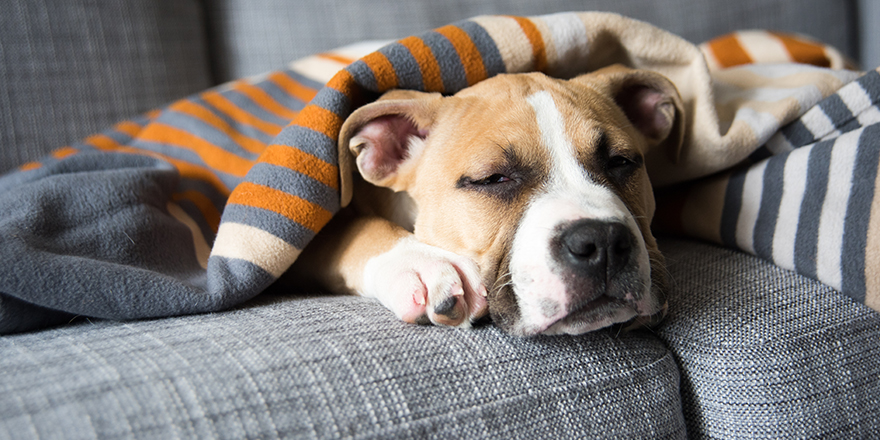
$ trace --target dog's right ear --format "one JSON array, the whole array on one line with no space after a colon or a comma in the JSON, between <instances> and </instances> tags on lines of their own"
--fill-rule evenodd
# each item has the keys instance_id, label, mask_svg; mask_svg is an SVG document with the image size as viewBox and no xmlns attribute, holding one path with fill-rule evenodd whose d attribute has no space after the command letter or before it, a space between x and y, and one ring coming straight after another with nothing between
<instances>
[{"instance_id":1,"label":"dog's right ear","mask_svg":"<svg viewBox=\"0 0 880 440\"><path fill-rule=\"evenodd\" d=\"M415 160L421 151L422 141L427 138L434 120L437 105L442 98L440 94L398 90L387 93L380 100L357 109L344 123L340 132L339 143L340 157L350 152L356 159L356 164L364 179L372 184L402 191L404 184L399 178L405 166ZM349 190L343 182L343 200L347 201L344 193ZM348 178L345 173L354 170L342 170L344 179Z\"/></svg>"}]
</instances>

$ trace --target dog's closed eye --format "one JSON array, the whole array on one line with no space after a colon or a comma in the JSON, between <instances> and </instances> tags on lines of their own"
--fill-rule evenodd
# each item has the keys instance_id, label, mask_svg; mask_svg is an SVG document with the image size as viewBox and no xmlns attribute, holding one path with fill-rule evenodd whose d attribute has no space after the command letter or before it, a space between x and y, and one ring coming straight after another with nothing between
<instances>
[{"instance_id":1,"label":"dog's closed eye","mask_svg":"<svg viewBox=\"0 0 880 440\"><path fill-rule=\"evenodd\" d=\"M477 180L472 181L471 184L474 185L482 186L499 184L512 181L512 179L504 174L496 173L487 177Z\"/></svg>"}]
</instances>

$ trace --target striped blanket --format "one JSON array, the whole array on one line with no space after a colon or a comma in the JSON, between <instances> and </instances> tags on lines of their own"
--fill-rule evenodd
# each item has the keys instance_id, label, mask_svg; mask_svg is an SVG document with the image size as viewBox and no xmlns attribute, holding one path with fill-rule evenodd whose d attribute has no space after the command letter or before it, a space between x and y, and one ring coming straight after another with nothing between
<instances>
[{"instance_id":1,"label":"striped blanket","mask_svg":"<svg viewBox=\"0 0 880 440\"><path fill-rule=\"evenodd\" d=\"M880 311L880 198L875 198L880 135L876 135L880 84L877 71L863 75L843 68L845 60L831 48L793 37L763 32L744 32L697 46L647 24L607 13L569 13L535 17L483 16L383 45L369 42L296 61L284 70L223 85L124 122L0 178L0 334L60 323L74 316L127 319L216 311L241 303L263 291L286 271L309 241L350 198L351 157L337 150L337 135L346 116L388 89L401 88L452 93L499 73L538 71L564 78L615 63L661 72L677 84L686 108L686 141L678 161L654 160L648 170L661 192L657 227L743 249L824 282Z\"/></svg>"}]
</instances>

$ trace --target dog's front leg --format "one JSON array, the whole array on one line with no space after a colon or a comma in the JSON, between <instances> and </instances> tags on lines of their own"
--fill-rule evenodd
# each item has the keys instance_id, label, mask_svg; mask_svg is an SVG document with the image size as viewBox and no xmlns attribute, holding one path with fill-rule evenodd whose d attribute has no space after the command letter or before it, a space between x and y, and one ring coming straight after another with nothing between
<instances>
[{"instance_id":1,"label":"dog's front leg","mask_svg":"<svg viewBox=\"0 0 880 440\"><path fill-rule=\"evenodd\" d=\"M409 232L384 218L372 216L365 217L343 212L333 219L307 247L292 268L292 275L295 279L315 281L322 287L338 293L353 293L376 298L402 320L413 323L431 323L451 326L466 327L486 313L486 289L482 283L479 269L471 259L420 242Z\"/></svg>"}]
</instances>

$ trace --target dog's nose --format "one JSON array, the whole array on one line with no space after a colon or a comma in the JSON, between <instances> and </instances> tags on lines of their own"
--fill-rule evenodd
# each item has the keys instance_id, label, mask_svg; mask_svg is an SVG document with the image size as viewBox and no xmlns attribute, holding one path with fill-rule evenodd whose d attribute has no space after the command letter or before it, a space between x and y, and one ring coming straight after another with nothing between
<instances>
[{"instance_id":1,"label":"dog's nose","mask_svg":"<svg viewBox=\"0 0 880 440\"><path fill-rule=\"evenodd\" d=\"M633 235L625 225L621 223L588 219L582 219L571 224L560 235L560 255L570 267L584 275L596 278L601 281L609 280L629 263L633 248L635 244Z\"/></svg>"}]
</instances>

